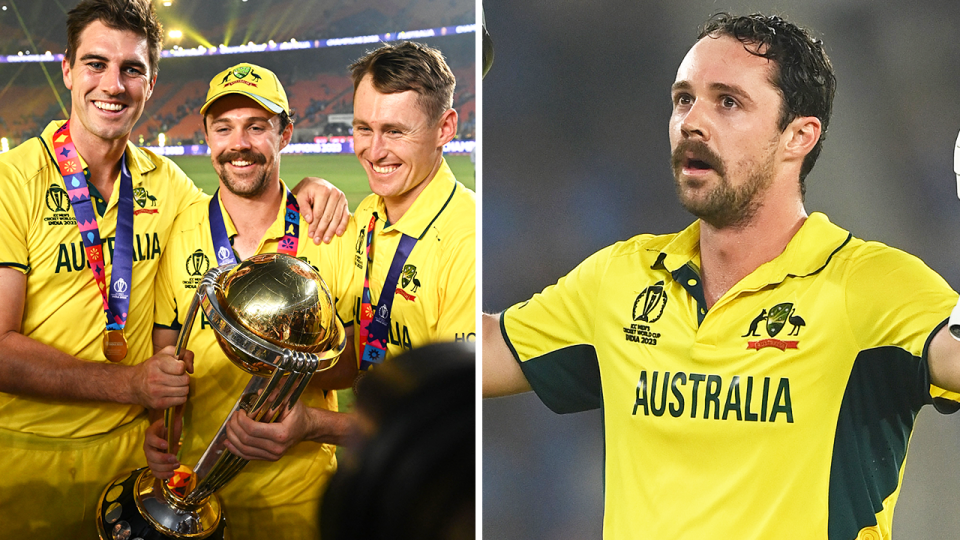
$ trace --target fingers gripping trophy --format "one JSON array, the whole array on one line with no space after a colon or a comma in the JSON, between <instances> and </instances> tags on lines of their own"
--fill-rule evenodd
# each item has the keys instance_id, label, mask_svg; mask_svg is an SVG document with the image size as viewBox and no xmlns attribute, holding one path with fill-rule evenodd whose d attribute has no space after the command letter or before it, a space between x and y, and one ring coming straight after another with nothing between
<instances>
[{"instance_id":1,"label":"fingers gripping trophy","mask_svg":"<svg viewBox=\"0 0 960 540\"><path fill-rule=\"evenodd\" d=\"M192 301L177 343L177 356L186 349L196 314L202 310L213 329L223 351L238 368L253 376L187 479L177 474L168 483L155 478L146 467L117 478L106 487L101 498L97 517L100 540L207 538L223 539L226 524L216 492L233 479L248 462L225 449L226 424L232 413L242 408L253 420L268 423L273 422L294 405L314 374L332 368L345 346L344 330L336 314L331 294L316 270L306 262L284 254L264 254L254 256L238 264L214 267L205 274ZM164 418L169 448L175 448L173 409L167 409Z\"/></svg>"}]
</instances>

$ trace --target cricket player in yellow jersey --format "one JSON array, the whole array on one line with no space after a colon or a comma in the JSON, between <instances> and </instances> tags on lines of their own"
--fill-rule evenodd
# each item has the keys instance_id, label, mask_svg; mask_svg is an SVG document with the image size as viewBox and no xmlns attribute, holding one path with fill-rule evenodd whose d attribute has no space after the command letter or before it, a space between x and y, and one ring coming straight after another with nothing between
<instances>
[{"instance_id":1,"label":"cricket player in yellow jersey","mask_svg":"<svg viewBox=\"0 0 960 540\"><path fill-rule=\"evenodd\" d=\"M960 344L943 328L958 297L945 281L916 258L881 244L859 240L818 213L808 215L803 206L803 182L819 154L832 106L836 78L820 41L780 17L719 15L707 22L679 68L672 90L673 110L669 125L673 169L681 204L699 219L681 233L660 236L642 235L599 251L543 292L483 321L483 395L498 396L532 390L555 412L570 412L602 407L605 439L604 538L611 539L889 539L909 439L918 409L931 402L941 411L957 411L960 386Z\"/></svg>"},{"instance_id":2,"label":"cricket player in yellow jersey","mask_svg":"<svg viewBox=\"0 0 960 540\"><path fill-rule=\"evenodd\" d=\"M355 238L355 246L343 241L337 279L349 284L338 305L342 319L353 323L356 348L361 369L367 369L402 351L434 341L475 341L475 194L456 180L442 156L443 146L456 135L457 112L451 107L456 80L439 51L410 41L397 45L386 45L357 60L351 67L354 84L354 151L367 174L372 193L358 205L344 238Z\"/></svg>"},{"instance_id":3,"label":"cricket player in yellow jersey","mask_svg":"<svg viewBox=\"0 0 960 540\"><path fill-rule=\"evenodd\" d=\"M337 308L350 343L340 362L352 356L358 359L360 369L368 369L403 350L438 341L475 341L475 194L455 180L442 156L443 146L456 135L457 116L451 105L456 80L439 51L407 41L400 45L386 45L361 58L351 66L354 83L354 151L367 173L372 193L359 204L335 253L328 283L337 299ZM256 423L243 414L234 414L227 426L232 452L248 459L277 459L291 443L304 437L296 417L272 424ZM325 433L320 440L337 443L349 439L357 418L344 412L314 415L311 431ZM327 276L326 251L320 254L321 275Z\"/></svg>"},{"instance_id":4,"label":"cricket player in yellow jersey","mask_svg":"<svg viewBox=\"0 0 960 540\"><path fill-rule=\"evenodd\" d=\"M68 56L63 62L63 80L72 97L70 122L53 122L39 135L0 157L0 303L4 306L0 322L0 454L14 466L0 476L0 524L10 537L51 538L96 537L94 510L102 486L119 473L143 461L137 450L146 426L144 407L164 407L184 402L188 383L183 363L172 356L172 348L152 356L150 337L154 299L153 281L173 218L201 195L175 164L127 142L131 131L154 87L162 31L148 0L82 2L68 14Z\"/></svg>"},{"instance_id":5,"label":"cricket player in yellow jersey","mask_svg":"<svg viewBox=\"0 0 960 540\"><path fill-rule=\"evenodd\" d=\"M174 344L202 275L212 266L244 260L255 254L281 252L302 258L319 269L326 280L335 278L328 253L338 248L335 243L315 246L307 236L307 223L302 221L296 201L280 178L280 151L290 142L294 125L285 91L274 73L260 66L244 63L227 69L213 78L201 114L213 164L220 178L220 190L207 204L195 205L179 217L163 257L157 283L155 345ZM302 429L273 460L283 455L281 463L259 460L251 462L219 495L226 510L233 540L270 538L279 534L284 539L316 539L319 534L316 519L321 491L336 467L334 440L325 438L328 423L311 420L337 409L336 393L328 389L349 387L357 371L356 362L349 358L313 378L307 391L284 421ZM193 467L228 414L251 376L234 366L219 347L213 330L204 318L194 325L189 343L197 358L184 415L185 437L180 462ZM158 477L169 478L179 463L166 449L161 420L152 426L144 446L150 467Z\"/></svg>"},{"instance_id":6,"label":"cricket player in yellow jersey","mask_svg":"<svg viewBox=\"0 0 960 540\"><path fill-rule=\"evenodd\" d=\"M153 324L154 278L175 216L201 199L201 193L173 162L129 144L129 134L154 89L161 46L162 30L149 0L83 0L68 13L66 58L62 63L63 80L72 100L69 122L52 122L41 134L0 157L0 304L5 308L0 315L0 455L11 465L0 478L0 523L5 536L37 538L96 538L95 508L104 485L118 474L138 467L143 460L140 448L147 423L144 408L163 408L185 402L189 381L184 363L172 356L172 347L153 354L150 339ZM313 196L322 236L327 202L322 190Z\"/></svg>"}]
</instances>

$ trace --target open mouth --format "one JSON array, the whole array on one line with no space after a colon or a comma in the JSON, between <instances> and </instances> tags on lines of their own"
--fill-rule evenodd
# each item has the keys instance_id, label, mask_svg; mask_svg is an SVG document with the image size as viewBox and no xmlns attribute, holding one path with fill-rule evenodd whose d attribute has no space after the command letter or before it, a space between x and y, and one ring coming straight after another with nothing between
<instances>
[{"instance_id":1,"label":"open mouth","mask_svg":"<svg viewBox=\"0 0 960 540\"><path fill-rule=\"evenodd\" d=\"M696 172L706 171L710 170L714 170L714 168L711 164L706 161L700 159L692 158L688 158L684 160L683 167L686 170L690 170Z\"/></svg>"},{"instance_id":2,"label":"open mouth","mask_svg":"<svg viewBox=\"0 0 960 540\"><path fill-rule=\"evenodd\" d=\"M724 173L722 160L704 143L699 141L687 141L678 145L674 150L671 157L672 166L675 173L694 175L702 174L713 171L722 176Z\"/></svg>"}]
</instances>

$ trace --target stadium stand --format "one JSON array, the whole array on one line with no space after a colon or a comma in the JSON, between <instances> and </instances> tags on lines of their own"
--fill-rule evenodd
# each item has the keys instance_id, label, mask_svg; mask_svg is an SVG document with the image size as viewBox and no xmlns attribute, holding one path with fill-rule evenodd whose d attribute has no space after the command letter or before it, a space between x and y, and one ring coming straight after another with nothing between
<instances>
[{"instance_id":1,"label":"stadium stand","mask_svg":"<svg viewBox=\"0 0 960 540\"><path fill-rule=\"evenodd\" d=\"M308 142L318 135L349 135L347 124L328 123L328 115L352 113L352 85L345 68L377 43L310 50L162 59L157 87L132 135L135 142L155 146L159 134L164 133L167 145L200 143L203 137L198 115L210 75L244 60L274 69L284 83L297 116L295 142ZM260 2L212 4L201 0L175 0L172 8L157 8L168 30L189 21L184 37L176 41L166 39L165 48L179 45L186 48L222 42L233 44L346 37L473 23L473 0L366 0L308 3L291 0L264 0ZM59 63L0 63L0 136L7 137L11 147L37 134L50 119L63 118L70 105L70 94L63 86ZM71 3L42 0L25 4L19 3L23 26L5 10L0 13L0 54L63 52L66 47L64 35L65 11ZM475 127L475 88L474 33L420 40L443 51L459 82L454 102L460 116L459 139L472 139Z\"/></svg>"}]
</instances>

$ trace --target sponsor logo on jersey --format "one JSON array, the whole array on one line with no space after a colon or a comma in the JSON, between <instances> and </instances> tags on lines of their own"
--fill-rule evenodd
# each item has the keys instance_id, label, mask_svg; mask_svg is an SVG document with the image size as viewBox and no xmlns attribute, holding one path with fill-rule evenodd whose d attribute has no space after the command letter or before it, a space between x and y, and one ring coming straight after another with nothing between
<instances>
[{"instance_id":1,"label":"sponsor logo on jersey","mask_svg":"<svg viewBox=\"0 0 960 540\"><path fill-rule=\"evenodd\" d=\"M662 317L668 298L664 288L664 281L662 280L643 289L636 298L633 307L632 314L633 322L623 328L625 340L646 345L656 345L661 333L652 331L651 325Z\"/></svg>"},{"instance_id":2,"label":"sponsor logo on jersey","mask_svg":"<svg viewBox=\"0 0 960 540\"><path fill-rule=\"evenodd\" d=\"M45 198L45 203L47 207L53 214L44 218L44 222L49 226L60 225L67 225L76 226L76 221L71 211L71 204L67 192L61 187L55 184L48 189Z\"/></svg>"},{"instance_id":3,"label":"sponsor logo on jersey","mask_svg":"<svg viewBox=\"0 0 960 540\"><path fill-rule=\"evenodd\" d=\"M154 214L158 213L158 211L155 207L157 206L157 198L152 195L143 187L138 187L133 189L134 201L139 208L135 208L134 215L143 213ZM149 203L150 208L147 208Z\"/></svg>"},{"instance_id":4,"label":"sponsor logo on jersey","mask_svg":"<svg viewBox=\"0 0 960 540\"><path fill-rule=\"evenodd\" d=\"M747 344L747 349L758 350L769 347L777 348L782 351L798 348L799 340L784 340L775 338L785 327L790 326L790 330L785 336L799 336L800 331L806 324L803 318L796 314L796 310L792 302L784 302L767 309L762 309L760 313L750 321L747 332L740 337L763 337L760 332L761 324L768 337L760 340L750 340Z\"/></svg>"},{"instance_id":5,"label":"sponsor logo on jersey","mask_svg":"<svg viewBox=\"0 0 960 540\"><path fill-rule=\"evenodd\" d=\"M674 418L685 416L692 419L755 422L794 422L789 378L758 377L737 375L724 377L716 374L648 371L642 370L639 377L632 411L632 415L662 417L666 414Z\"/></svg>"}]
</instances>

